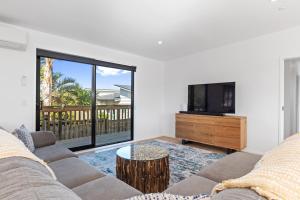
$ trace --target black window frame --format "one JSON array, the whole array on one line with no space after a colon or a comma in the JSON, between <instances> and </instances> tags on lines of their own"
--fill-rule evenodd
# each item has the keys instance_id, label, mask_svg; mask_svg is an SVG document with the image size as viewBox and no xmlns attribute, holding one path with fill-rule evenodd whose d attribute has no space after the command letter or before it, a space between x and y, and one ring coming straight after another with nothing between
<instances>
[{"instance_id":1,"label":"black window frame","mask_svg":"<svg viewBox=\"0 0 300 200\"><path fill-rule=\"evenodd\" d=\"M125 142L132 141L134 140L134 83L136 68L136 66L132 66L103 61L91 58L85 57L53 51L42 49L37 48L36 51L36 121L36 131L40 131L40 107L41 109L40 100L40 58L44 57L62 60L92 65L92 103L91 107L92 119L91 142L91 144L72 148L69 148L73 151L77 151L86 149L93 148ZM114 142L102 145L97 145L96 142L96 83L96 70L97 66L112 68L124 70L131 71L131 131L131 136L130 140L123 141L119 142Z\"/></svg>"}]
</instances>

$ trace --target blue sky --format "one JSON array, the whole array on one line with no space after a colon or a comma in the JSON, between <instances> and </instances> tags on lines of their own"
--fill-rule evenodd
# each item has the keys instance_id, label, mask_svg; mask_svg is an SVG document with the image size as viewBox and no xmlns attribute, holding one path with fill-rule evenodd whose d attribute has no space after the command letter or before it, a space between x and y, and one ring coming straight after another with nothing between
<instances>
[{"instance_id":1,"label":"blue sky","mask_svg":"<svg viewBox=\"0 0 300 200\"><path fill-rule=\"evenodd\" d=\"M91 88L92 67L91 65L73 62L60 60L55 60L53 66L53 73L58 72L62 73L65 77L69 77L73 78L84 88ZM97 67L97 74L96 78L97 82L97 89L108 89L117 88L113 86L117 84L124 85L130 85L131 83L131 73L128 71L110 68L101 67Z\"/></svg>"}]
</instances>

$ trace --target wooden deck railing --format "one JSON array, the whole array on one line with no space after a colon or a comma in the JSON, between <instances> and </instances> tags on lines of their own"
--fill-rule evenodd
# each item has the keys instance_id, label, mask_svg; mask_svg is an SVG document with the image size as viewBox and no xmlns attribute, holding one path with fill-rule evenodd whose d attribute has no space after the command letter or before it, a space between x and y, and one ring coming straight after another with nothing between
<instances>
[{"instance_id":1,"label":"wooden deck railing","mask_svg":"<svg viewBox=\"0 0 300 200\"><path fill-rule=\"evenodd\" d=\"M40 112L41 119L40 130L46 130L53 131L59 140L75 139L76 138L91 136L91 126L92 122L91 113L91 106L66 106L64 107L44 106ZM96 135L108 134L118 132L129 131L131 128L131 105L98 105L96 108Z\"/></svg>"}]
</instances>

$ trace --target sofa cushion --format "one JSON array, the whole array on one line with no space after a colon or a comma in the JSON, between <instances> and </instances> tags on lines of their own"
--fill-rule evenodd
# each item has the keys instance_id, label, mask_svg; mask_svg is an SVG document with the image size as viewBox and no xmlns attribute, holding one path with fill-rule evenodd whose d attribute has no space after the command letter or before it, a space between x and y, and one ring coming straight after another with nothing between
<instances>
[{"instance_id":1,"label":"sofa cushion","mask_svg":"<svg viewBox=\"0 0 300 200\"><path fill-rule=\"evenodd\" d=\"M121 181L113 177L109 176L104 176L106 177L100 178L82 185L75 188L73 188L73 191L84 200L94 200L98 199L105 200L121 200L129 198L134 196L141 195L142 193L132 187Z\"/></svg>"},{"instance_id":2,"label":"sofa cushion","mask_svg":"<svg viewBox=\"0 0 300 200\"><path fill-rule=\"evenodd\" d=\"M53 170L59 182L60 182L69 188L73 188L88 182L105 176L105 175L101 173L93 167L89 165L77 158L71 157L73 158L68 158L56 161L49 163L50 168Z\"/></svg>"},{"instance_id":3,"label":"sofa cushion","mask_svg":"<svg viewBox=\"0 0 300 200\"><path fill-rule=\"evenodd\" d=\"M80 198L72 191L53 179L49 174L41 168L36 165L44 166L34 161L22 159L15 157L18 160L14 162L13 158L1 159L0 162L0 199L5 200L39 200L43 199L76 200L80 200ZM20 161L20 163L16 162ZM8 170L8 166L10 167Z\"/></svg>"},{"instance_id":4,"label":"sofa cushion","mask_svg":"<svg viewBox=\"0 0 300 200\"><path fill-rule=\"evenodd\" d=\"M49 176L52 177L52 175L49 171L45 166L40 164L40 163L30 159L22 157L10 157L8 158L0 159L0 173L3 172L13 169L26 166L28 168L30 168L39 171L44 174Z\"/></svg>"},{"instance_id":5,"label":"sofa cushion","mask_svg":"<svg viewBox=\"0 0 300 200\"><path fill-rule=\"evenodd\" d=\"M35 148L33 140L31 135L27 128L26 129L25 125L21 125L21 127L16 129L15 129L14 133L15 132L17 136L25 145L31 152L34 152Z\"/></svg>"},{"instance_id":6,"label":"sofa cushion","mask_svg":"<svg viewBox=\"0 0 300 200\"><path fill-rule=\"evenodd\" d=\"M35 132L31 132L31 134L34 144L35 148L39 148L47 146L54 145L56 142L56 138L52 131L37 131Z\"/></svg>"},{"instance_id":7,"label":"sofa cushion","mask_svg":"<svg viewBox=\"0 0 300 200\"><path fill-rule=\"evenodd\" d=\"M217 194L212 196L211 199L212 200L266 200L266 199L258 194L254 191L249 189L240 189L236 188L238 189L228 189L221 192Z\"/></svg>"},{"instance_id":8,"label":"sofa cushion","mask_svg":"<svg viewBox=\"0 0 300 200\"><path fill-rule=\"evenodd\" d=\"M243 176L248 173L253 169L255 165L261 157L261 155L259 155L243 152L237 152L227 156L208 166L201 170L198 174L199 175L207 178L212 180L216 182L221 182L224 180L236 178Z\"/></svg>"},{"instance_id":9,"label":"sofa cushion","mask_svg":"<svg viewBox=\"0 0 300 200\"><path fill-rule=\"evenodd\" d=\"M165 190L165 193L175 194L184 196L188 196L200 194L210 194L214 186L218 184L217 183L213 181L203 177L194 175L184 180Z\"/></svg>"},{"instance_id":10,"label":"sofa cushion","mask_svg":"<svg viewBox=\"0 0 300 200\"><path fill-rule=\"evenodd\" d=\"M41 159L48 163L66 158L74 157L78 157L77 155L62 145L60 144L54 144L56 145L46 146L41 148L37 148L34 152L35 155Z\"/></svg>"}]
</instances>

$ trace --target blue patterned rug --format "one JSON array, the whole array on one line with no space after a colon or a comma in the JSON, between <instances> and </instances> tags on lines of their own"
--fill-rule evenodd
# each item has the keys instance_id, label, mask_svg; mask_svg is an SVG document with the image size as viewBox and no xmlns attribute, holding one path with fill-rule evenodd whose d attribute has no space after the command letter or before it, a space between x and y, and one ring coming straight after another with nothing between
<instances>
[{"instance_id":1,"label":"blue patterned rug","mask_svg":"<svg viewBox=\"0 0 300 200\"><path fill-rule=\"evenodd\" d=\"M186 146L179 144L170 143L165 141L159 140L152 140L148 141L139 143L142 144L146 144L155 145L163 148L169 151L170 173L170 180L169 187L176 183L194 174L196 174L204 167L212 163L225 156L225 154L219 153L213 153L209 151L197 148ZM100 150L90 152L79 155L79 158L91 165L95 167L102 172L108 175L116 176L115 172L116 162L116 151L121 147L129 145L127 144L125 145L121 145L112 149Z\"/></svg>"}]
</instances>

